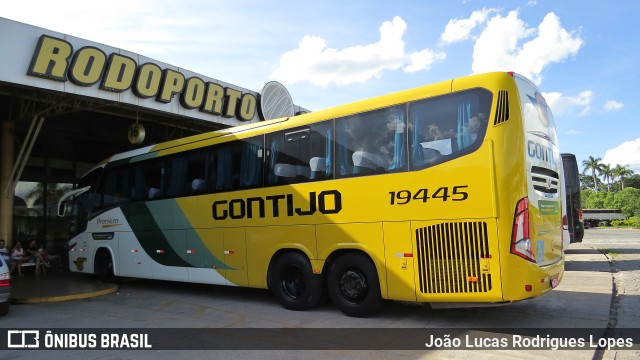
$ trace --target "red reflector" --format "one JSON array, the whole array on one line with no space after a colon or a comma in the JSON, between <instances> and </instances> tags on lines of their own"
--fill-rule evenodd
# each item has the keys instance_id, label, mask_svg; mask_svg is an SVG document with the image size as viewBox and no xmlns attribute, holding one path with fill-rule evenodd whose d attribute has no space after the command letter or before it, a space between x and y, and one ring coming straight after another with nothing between
<instances>
[{"instance_id":1,"label":"red reflector","mask_svg":"<svg viewBox=\"0 0 640 360\"><path fill-rule=\"evenodd\" d=\"M0 287L6 286L10 286L10 280L0 280Z\"/></svg>"},{"instance_id":2,"label":"red reflector","mask_svg":"<svg viewBox=\"0 0 640 360\"><path fill-rule=\"evenodd\" d=\"M530 292L531 292L533 287L531 286L533 285L525 285L525 291Z\"/></svg>"},{"instance_id":3,"label":"red reflector","mask_svg":"<svg viewBox=\"0 0 640 360\"><path fill-rule=\"evenodd\" d=\"M403 256L404 257L410 258L414 256L413 255L412 253L404 253Z\"/></svg>"}]
</instances>

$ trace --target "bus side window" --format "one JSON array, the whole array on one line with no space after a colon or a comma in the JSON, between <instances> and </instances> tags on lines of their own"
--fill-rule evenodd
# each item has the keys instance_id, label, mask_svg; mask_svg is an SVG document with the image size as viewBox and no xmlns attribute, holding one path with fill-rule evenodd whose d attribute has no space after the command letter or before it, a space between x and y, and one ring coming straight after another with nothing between
<instances>
[{"instance_id":1,"label":"bus side window","mask_svg":"<svg viewBox=\"0 0 640 360\"><path fill-rule=\"evenodd\" d=\"M257 187L262 186L263 170L263 136L258 136L252 138L237 140L214 147L213 154L213 161L211 170L213 179L214 189L217 192Z\"/></svg>"},{"instance_id":2,"label":"bus side window","mask_svg":"<svg viewBox=\"0 0 640 360\"><path fill-rule=\"evenodd\" d=\"M159 159L155 160L147 161L134 165L134 184L132 194L133 200L149 200L158 199L164 197L163 174L164 170L163 161Z\"/></svg>"},{"instance_id":3,"label":"bus side window","mask_svg":"<svg viewBox=\"0 0 640 360\"><path fill-rule=\"evenodd\" d=\"M331 121L273 133L267 136L268 155L266 181L266 185L290 184L325 179L332 176L331 135L332 130Z\"/></svg>"},{"instance_id":4,"label":"bus side window","mask_svg":"<svg viewBox=\"0 0 640 360\"><path fill-rule=\"evenodd\" d=\"M193 152L180 155L172 158L167 162L167 166L165 174L167 181L167 188L166 195L170 197L176 197L204 193L208 191L207 180L206 182L208 149L201 149Z\"/></svg>"},{"instance_id":5,"label":"bus side window","mask_svg":"<svg viewBox=\"0 0 640 360\"><path fill-rule=\"evenodd\" d=\"M409 136L410 150L410 161L412 169L421 169L464 155L477 148L483 140L487 125L487 114L489 114L491 101L491 92L479 89L475 89L462 93L442 96L417 102L411 105L409 112L410 126L411 132Z\"/></svg>"},{"instance_id":6,"label":"bus side window","mask_svg":"<svg viewBox=\"0 0 640 360\"><path fill-rule=\"evenodd\" d=\"M96 204L97 207L108 207L131 201L130 196L129 171L129 167L122 167L118 168L114 168L106 170L99 191L102 196L102 204ZM99 196L95 199L99 201Z\"/></svg>"},{"instance_id":7,"label":"bus side window","mask_svg":"<svg viewBox=\"0 0 640 360\"><path fill-rule=\"evenodd\" d=\"M403 107L398 106L351 116L336 120L336 165L337 177L386 173L386 172L406 170L406 124Z\"/></svg>"},{"instance_id":8,"label":"bus side window","mask_svg":"<svg viewBox=\"0 0 640 360\"><path fill-rule=\"evenodd\" d=\"M207 170L208 148L194 153L189 156L187 166L187 178L189 182L188 191L189 194L200 194L208 192L208 187L206 178Z\"/></svg>"}]
</instances>

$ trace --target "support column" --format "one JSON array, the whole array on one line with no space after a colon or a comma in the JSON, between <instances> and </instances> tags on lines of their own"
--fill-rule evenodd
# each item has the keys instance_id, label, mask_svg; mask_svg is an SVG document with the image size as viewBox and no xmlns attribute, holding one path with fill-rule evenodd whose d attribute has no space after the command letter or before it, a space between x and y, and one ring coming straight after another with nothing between
<instances>
[{"instance_id":1,"label":"support column","mask_svg":"<svg viewBox=\"0 0 640 360\"><path fill-rule=\"evenodd\" d=\"M9 193L1 193L6 187L10 179L15 159L14 149L15 139L15 126L14 122L8 121L2 121L0 124L0 239L5 239L7 248L11 248L13 244L13 205L14 189L10 189Z\"/></svg>"}]
</instances>

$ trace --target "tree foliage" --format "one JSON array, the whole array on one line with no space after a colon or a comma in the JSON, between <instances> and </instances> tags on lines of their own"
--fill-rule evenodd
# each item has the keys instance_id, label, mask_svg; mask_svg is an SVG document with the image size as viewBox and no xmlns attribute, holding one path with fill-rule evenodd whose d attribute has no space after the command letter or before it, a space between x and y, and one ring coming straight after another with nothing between
<instances>
[{"instance_id":1,"label":"tree foliage","mask_svg":"<svg viewBox=\"0 0 640 360\"><path fill-rule=\"evenodd\" d=\"M602 163L600 158L595 158L591 156L588 159L583 161L583 172L580 176L581 186L581 193L582 207L588 209L619 209L629 218L635 217L640 219L640 174L636 174L626 166L606 164ZM600 180L601 176L605 181Z\"/></svg>"},{"instance_id":2,"label":"tree foliage","mask_svg":"<svg viewBox=\"0 0 640 360\"><path fill-rule=\"evenodd\" d=\"M640 215L640 189L629 187L627 187L622 190L614 194L613 204L615 208L620 209L628 218L636 215Z\"/></svg>"}]
</instances>

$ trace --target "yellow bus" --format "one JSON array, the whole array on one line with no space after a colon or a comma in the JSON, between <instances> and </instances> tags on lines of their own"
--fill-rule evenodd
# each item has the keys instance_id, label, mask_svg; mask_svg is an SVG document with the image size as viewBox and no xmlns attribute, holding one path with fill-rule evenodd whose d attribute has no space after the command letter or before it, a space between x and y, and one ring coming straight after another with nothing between
<instances>
[{"instance_id":1,"label":"yellow bus","mask_svg":"<svg viewBox=\"0 0 640 360\"><path fill-rule=\"evenodd\" d=\"M386 299L446 306L472 306L507 303L537 297L558 285L563 275L561 163L552 113L535 85L518 74L504 72L468 76L311 113L236 127L150 146L110 157L81 179L77 188L60 201L75 197L71 209L73 228L69 258L71 270L108 276L134 277L269 289L286 309L307 310L328 297L347 316L366 316L378 311Z\"/></svg>"}]
</instances>

